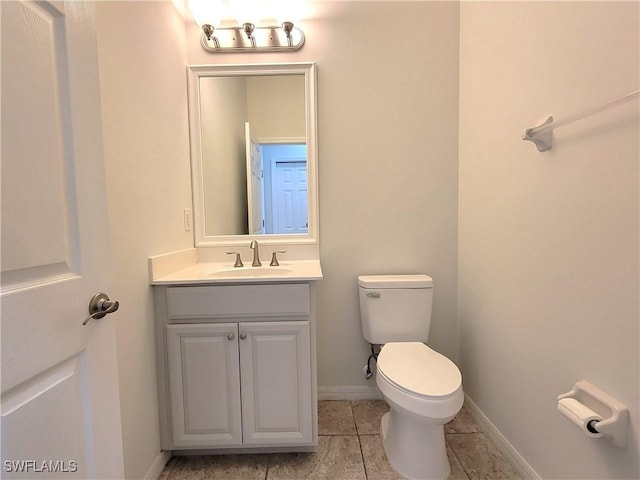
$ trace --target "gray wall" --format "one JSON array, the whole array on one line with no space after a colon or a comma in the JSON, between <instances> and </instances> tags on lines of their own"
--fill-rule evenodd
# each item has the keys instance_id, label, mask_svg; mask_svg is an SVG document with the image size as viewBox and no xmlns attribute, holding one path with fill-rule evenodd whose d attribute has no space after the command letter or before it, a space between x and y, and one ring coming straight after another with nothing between
<instances>
[{"instance_id":1,"label":"gray wall","mask_svg":"<svg viewBox=\"0 0 640 480\"><path fill-rule=\"evenodd\" d=\"M454 359L456 352L458 82L459 4L452 2L311 2L310 16L302 25L306 38L305 46L297 52L281 54L209 55L199 45L200 33L195 25L187 24L188 61L193 64L292 61L315 61L318 67L320 246L324 280L318 283L318 381L320 393L337 390L342 394L375 385L364 379L362 369L370 350L361 334L356 280L358 274L423 272L434 276L436 287L430 345ZM400 24L414 18L420 18L420 28L402 30L402 48L397 42L383 39L380 34L389 25Z\"/></svg>"},{"instance_id":2,"label":"gray wall","mask_svg":"<svg viewBox=\"0 0 640 480\"><path fill-rule=\"evenodd\" d=\"M638 358L639 135L637 101L555 130L553 150L540 154L532 143L520 140L521 130L538 124L552 113L559 119L595 106L639 88L639 11L637 2L466 2L461 5L459 284L460 357L465 391L531 465L544 478L639 479L638 462ZM601 439L590 439L561 416L556 409L556 398L582 379L588 380L630 407L629 446L622 450Z\"/></svg>"},{"instance_id":3,"label":"gray wall","mask_svg":"<svg viewBox=\"0 0 640 480\"><path fill-rule=\"evenodd\" d=\"M156 378L153 305L147 265L147 257L194 246L192 233L183 231L183 208L191 206L191 200L185 60L184 20L170 2L97 2L96 18L103 119L107 200L114 291L108 293L121 303L116 317L118 361L125 470L126 478L139 479L145 476L160 453ZM153 34L141 27L147 24L153 18Z\"/></svg>"},{"instance_id":4,"label":"gray wall","mask_svg":"<svg viewBox=\"0 0 640 480\"><path fill-rule=\"evenodd\" d=\"M247 177L245 137L245 123L248 119L247 104L247 83L245 78L224 77L220 78L200 78L202 171L204 199L205 235L228 235L248 233L247 212Z\"/></svg>"}]
</instances>

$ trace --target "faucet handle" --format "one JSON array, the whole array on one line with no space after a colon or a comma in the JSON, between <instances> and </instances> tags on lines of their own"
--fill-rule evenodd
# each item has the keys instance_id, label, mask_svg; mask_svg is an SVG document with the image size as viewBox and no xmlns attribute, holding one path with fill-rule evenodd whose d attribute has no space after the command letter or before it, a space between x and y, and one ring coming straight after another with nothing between
<instances>
[{"instance_id":1,"label":"faucet handle","mask_svg":"<svg viewBox=\"0 0 640 480\"><path fill-rule=\"evenodd\" d=\"M270 266L279 266L279 261L278 263L277 255L278 253L283 254L287 252L282 250L277 250L272 252L272 258L270 264Z\"/></svg>"},{"instance_id":2,"label":"faucet handle","mask_svg":"<svg viewBox=\"0 0 640 480\"><path fill-rule=\"evenodd\" d=\"M234 266L235 267L242 267L244 266L240 256L240 252L225 252L229 255L236 255Z\"/></svg>"}]
</instances>

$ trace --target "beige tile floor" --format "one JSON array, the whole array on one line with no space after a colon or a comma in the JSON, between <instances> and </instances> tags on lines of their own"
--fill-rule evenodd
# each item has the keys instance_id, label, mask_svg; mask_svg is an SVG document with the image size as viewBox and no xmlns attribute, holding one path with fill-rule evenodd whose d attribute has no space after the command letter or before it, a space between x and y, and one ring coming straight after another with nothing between
<instances>
[{"instance_id":1,"label":"beige tile floor","mask_svg":"<svg viewBox=\"0 0 640 480\"><path fill-rule=\"evenodd\" d=\"M317 451L313 453L292 453L172 457L161 475L160 480L376 480L396 480L401 478L392 470L385 456L379 432L380 417L389 409L382 399L361 401L322 401L318 403L319 443ZM520 476L483 432L464 406L460 413L445 428L448 454L452 469L449 480L521 480Z\"/></svg>"}]
</instances>

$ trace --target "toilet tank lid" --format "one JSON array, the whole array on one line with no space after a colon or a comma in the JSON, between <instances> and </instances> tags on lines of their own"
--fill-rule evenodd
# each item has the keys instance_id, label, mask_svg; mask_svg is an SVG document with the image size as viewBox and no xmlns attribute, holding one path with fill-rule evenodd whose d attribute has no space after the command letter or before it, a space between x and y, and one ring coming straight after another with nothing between
<instances>
[{"instance_id":1,"label":"toilet tank lid","mask_svg":"<svg viewBox=\"0 0 640 480\"><path fill-rule=\"evenodd\" d=\"M415 288L433 288L433 280L430 276L423 274L404 274L402 275L364 275L358 277L358 286L365 288Z\"/></svg>"}]
</instances>

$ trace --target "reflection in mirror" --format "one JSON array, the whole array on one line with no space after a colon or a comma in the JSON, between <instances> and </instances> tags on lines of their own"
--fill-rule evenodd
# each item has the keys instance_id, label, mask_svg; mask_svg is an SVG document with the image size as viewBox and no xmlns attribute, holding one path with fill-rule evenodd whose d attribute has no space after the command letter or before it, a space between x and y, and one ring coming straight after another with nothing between
<instances>
[{"instance_id":1,"label":"reflection in mirror","mask_svg":"<svg viewBox=\"0 0 640 480\"><path fill-rule=\"evenodd\" d=\"M277 243L317 243L317 212L315 130L315 69L313 64L222 66L189 66L190 119L194 196L194 208L197 246L243 242L254 236Z\"/></svg>"},{"instance_id":2,"label":"reflection in mirror","mask_svg":"<svg viewBox=\"0 0 640 480\"><path fill-rule=\"evenodd\" d=\"M264 176L264 221L265 229L264 233L283 234L305 234L308 230L307 207L307 176L306 143L275 142L270 144L262 144L262 156Z\"/></svg>"}]
</instances>

